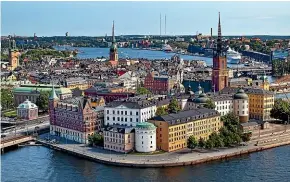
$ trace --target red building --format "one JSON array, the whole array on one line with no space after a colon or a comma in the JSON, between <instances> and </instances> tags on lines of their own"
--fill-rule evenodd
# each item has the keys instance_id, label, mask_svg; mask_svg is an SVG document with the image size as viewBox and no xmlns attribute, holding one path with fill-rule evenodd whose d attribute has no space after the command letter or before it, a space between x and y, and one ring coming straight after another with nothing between
<instances>
[{"instance_id":1,"label":"red building","mask_svg":"<svg viewBox=\"0 0 290 182\"><path fill-rule=\"evenodd\" d=\"M229 79L228 76L227 61L226 54L225 50L223 50L222 42L221 27L220 20L220 16L219 14L218 32L217 47L215 51L214 49L213 63L212 78L212 82L213 90L215 91L219 91L228 86Z\"/></svg>"},{"instance_id":2,"label":"red building","mask_svg":"<svg viewBox=\"0 0 290 182\"><path fill-rule=\"evenodd\" d=\"M144 83L144 87L151 91L152 93L157 94L168 94L168 93L170 90L170 79L166 76L154 75L153 73L149 73L145 78Z\"/></svg>"},{"instance_id":3,"label":"red building","mask_svg":"<svg viewBox=\"0 0 290 182\"><path fill-rule=\"evenodd\" d=\"M78 97L65 99L60 101L55 92L54 87L51 94L49 98L49 105L50 127L50 134L63 137L68 139L82 143L88 143L88 137L93 134L99 130L99 123L97 123L97 114L92 107L90 99L83 97Z\"/></svg>"}]
</instances>

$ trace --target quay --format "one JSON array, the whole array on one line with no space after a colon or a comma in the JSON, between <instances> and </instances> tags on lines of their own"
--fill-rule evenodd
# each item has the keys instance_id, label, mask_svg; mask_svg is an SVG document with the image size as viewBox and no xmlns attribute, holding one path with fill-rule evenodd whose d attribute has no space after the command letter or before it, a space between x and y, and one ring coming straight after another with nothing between
<instances>
[{"instance_id":1,"label":"quay","mask_svg":"<svg viewBox=\"0 0 290 182\"><path fill-rule=\"evenodd\" d=\"M290 144L290 139L289 132L285 134L281 134L278 139L268 139L264 141L261 141L259 145L255 146L256 141L255 141L247 146L241 146L233 148L215 150L199 152L194 151L193 153L192 151L185 153L176 153L178 152L160 154L152 155L144 155L124 154L116 153L98 148L88 147L82 144L53 144L40 139L37 139L38 142L47 147L56 150L70 154L82 158L101 163L110 165L130 167L147 168L153 168L168 167L179 166L194 165L219 160L223 160L244 155L269 149Z\"/></svg>"},{"instance_id":2,"label":"quay","mask_svg":"<svg viewBox=\"0 0 290 182\"><path fill-rule=\"evenodd\" d=\"M16 136L2 140L1 141L1 146L0 144L1 152L4 152L4 149L10 147L17 146L23 143L34 140L34 137L32 136L27 136L20 135Z\"/></svg>"}]
</instances>

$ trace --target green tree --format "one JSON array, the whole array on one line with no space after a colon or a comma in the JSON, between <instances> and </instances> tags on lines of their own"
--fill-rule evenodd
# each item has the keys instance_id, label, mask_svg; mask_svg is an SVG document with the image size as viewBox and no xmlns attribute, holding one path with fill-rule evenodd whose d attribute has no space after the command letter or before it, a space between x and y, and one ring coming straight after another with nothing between
<instances>
[{"instance_id":1,"label":"green tree","mask_svg":"<svg viewBox=\"0 0 290 182\"><path fill-rule=\"evenodd\" d=\"M139 95L147 94L151 94L151 92L147 89L144 87L139 87L138 89L137 87L137 92L135 92Z\"/></svg>"},{"instance_id":2,"label":"green tree","mask_svg":"<svg viewBox=\"0 0 290 182\"><path fill-rule=\"evenodd\" d=\"M89 136L88 139L89 145L92 146L103 146L104 142L103 136L101 134L95 133L94 134Z\"/></svg>"},{"instance_id":3,"label":"green tree","mask_svg":"<svg viewBox=\"0 0 290 182\"><path fill-rule=\"evenodd\" d=\"M200 148L204 148L205 146L205 140L204 139L200 137L199 142L198 140L198 145Z\"/></svg>"},{"instance_id":4,"label":"green tree","mask_svg":"<svg viewBox=\"0 0 290 182\"><path fill-rule=\"evenodd\" d=\"M214 148L214 141L212 139L208 139L205 143L205 148L210 149Z\"/></svg>"},{"instance_id":5,"label":"green tree","mask_svg":"<svg viewBox=\"0 0 290 182\"><path fill-rule=\"evenodd\" d=\"M223 140L221 136L215 132L214 132L209 136L209 140L210 138L213 142L214 143L214 147L215 147L219 148L217 147L223 147L224 145Z\"/></svg>"},{"instance_id":6,"label":"green tree","mask_svg":"<svg viewBox=\"0 0 290 182\"><path fill-rule=\"evenodd\" d=\"M282 100L283 99L277 99L277 101L276 99L273 107L271 111L270 112L271 117L276 118L274 119L279 119L283 121L287 121L288 119L289 114L290 116L290 103L287 102Z\"/></svg>"},{"instance_id":7,"label":"green tree","mask_svg":"<svg viewBox=\"0 0 290 182\"><path fill-rule=\"evenodd\" d=\"M205 108L211 109L215 109L216 106L215 105L212 99L208 99L204 105Z\"/></svg>"},{"instance_id":8,"label":"green tree","mask_svg":"<svg viewBox=\"0 0 290 182\"><path fill-rule=\"evenodd\" d=\"M39 108L39 110L41 110L45 112L48 111L48 103L50 92L48 91L40 91L39 97L37 98L36 103L36 104Z\"/></svg>"},{"instance_id":9,"label":"green tree","mask_svg":"<svg viewBox=\"0 0 290 182\"><path fill-rule=\"evenodd\" d=\"M232 125L237 126L239 123L239 118L232 112L230 113L229 113L221 117L221 119L226 127L230 125Z\"/></svg>"},{"instance_id":10,"label":"green tree","mask_svg":"<svg viewBox=\"0 0 290 182\"><path fill-rule=\"evenodd\" d=\"M11 90L12 89L1 89L1 106L3 110L5 110L14 108L13 98L13 94Z\"/></svg>"},{"instance_id":11,"label":"green tree","mask_svg":"<svg viewBox=\"0 0 290 182\"><path fill-rule=\"evenodd\" d=\"M162 107L158 107L156 111L156 115L159 116L166 115L169 113Z\"/></svg>"},{"instance_id":12,"label":"green tree","mask_svg":"<svg viewBox=\"0 0 290 182\"><path fill-rule=\"evenodd\" d=\"M250 141L251 135L252 137L252 133L245 133L243 134L242 134L241 138L243 142L247 142Z\"/></svg>"},{"instance_id":13,"label":"green tree","mask_svg":"<svg viewBox=\"0 0 290 182\"><path fill-rule=\"evenodd\" d=\"M173 98L170 102L168 107L169 111L169 112L174 113L172 112L176 113L180 111L181 110L178 102L176 98Z\"/></svg>"},{"instance_id":14,"label":"green tree","mask_svg":"<svg viewBox=\"0 0 290 182\"><path fill-rule=\"evenodd\" d=\"M187 147L191 149L194 149L198 144L198 143L194 136L190 136L188 139L187 143Z\"/></svg>"}]
</instances>

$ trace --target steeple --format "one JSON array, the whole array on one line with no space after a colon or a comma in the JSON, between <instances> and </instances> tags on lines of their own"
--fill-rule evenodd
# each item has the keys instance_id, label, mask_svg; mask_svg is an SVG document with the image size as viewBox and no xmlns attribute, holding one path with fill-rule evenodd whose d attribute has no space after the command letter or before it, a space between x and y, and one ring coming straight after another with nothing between
<instances>
[{"instance_id":1,"label":"steeple","mask_svg":"<svg viewBox=\"0 0 290 182\"><path fill-rule=\"evenodd\" d=\"M115 39L114 30L114 22L113 20L112 33L112 43L115 43Z\"/></svg>"},{"instance_id":2,"label":"steeple","mask_svg":"<svg viewBox=\"0 0 290 182\"><path fill-rule=\"evenodd\" d=\"M218 27L218 31L217 46L217 53L220 54L222 53L222 37L221 30L220 15L220 11L219 14Z\"/></svg>"},{"instance_id":3,"label":"steeple","mask_svg":"<svg viewBox=\"0 0 290 182\"><path fill-rule=\"evenodd\" d=\"M60 98L58 98L56 93L55 90L53 80L53 76L52 79L52 89L50 95L49 100L57 100Z\"/></svg>"}]
</instances>

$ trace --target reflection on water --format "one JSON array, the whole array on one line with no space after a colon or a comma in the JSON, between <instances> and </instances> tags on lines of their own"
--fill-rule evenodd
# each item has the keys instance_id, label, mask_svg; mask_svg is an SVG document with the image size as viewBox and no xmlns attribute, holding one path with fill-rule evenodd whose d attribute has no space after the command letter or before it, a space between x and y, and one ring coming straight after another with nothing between
<instances>
[{"instance_id":1,"label":"reflection on water","mask_svg":"<svg viewBox=\"0 0 290 182\"><path fill-rule=\"evenodd\" d=\"M24 147L1 155L1 173L3 182L53 182L92 182L90 181L105 182L155 182L163 181L174 182L208 182L212 181L217 182L248 181L260 181L267 182L278 181L283 182L289 181L290 177L290 154L289 156L290 146L281 147L228 160L214 162L192 166L161 168L136 168L118 167L100 164L79 158L43 147L39 146L37 147Z\"/></svg>"}]
</instances>

